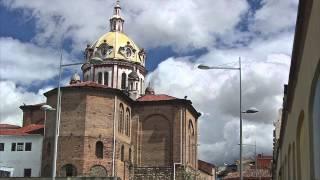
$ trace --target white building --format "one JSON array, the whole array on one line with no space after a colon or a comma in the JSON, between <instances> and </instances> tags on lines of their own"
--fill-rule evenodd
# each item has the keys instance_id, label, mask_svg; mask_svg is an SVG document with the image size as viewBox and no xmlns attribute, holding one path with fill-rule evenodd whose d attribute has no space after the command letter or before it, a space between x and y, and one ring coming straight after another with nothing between
<instances>
[{"instance_id":1,"label":"white building","mask_svg":"<svg viewBox=\"0 0 320 180\"><path fill-rule=\"evenodd\" d=\"M21 128L17 128L13 126L9 126L3 125L0 126L0 177L40 177L42 148L43 134L42 136L43 129L43 125L36 125L32 124Z\"/></svg>"}]
</instances>

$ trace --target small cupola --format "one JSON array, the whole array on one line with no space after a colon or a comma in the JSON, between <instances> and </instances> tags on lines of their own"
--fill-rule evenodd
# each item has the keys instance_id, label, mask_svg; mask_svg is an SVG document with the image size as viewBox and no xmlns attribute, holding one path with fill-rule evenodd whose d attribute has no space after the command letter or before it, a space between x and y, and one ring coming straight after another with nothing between
<instances>
[{"instance_id":1,"label":"small cupola","mask_svg":"<svg viewBox=\"0 0 320 180\"><path fill-rule=\"evenodd\" d=\"M132 71L128 76L129 80L134 81L139 81L139 77L137 72L136 71Z\"/></svg>"},{"instance_id":2,"label":"small cupola","mask_svg":"<svg viewBox=\"0 0 320 180\"><path fill-rule=\"evenodd\" d=\"M154 90L150 85L150 82L148 86L145 90L145 94L148 95L155 95L155 91Z\"/></svg>"},{"instance_id":3,"label":"small cupola","mask_svg":"<svg viewBox=\"0 0 320 180\"><path fill-rule=\"evenodd\" d=\"M81 78L79 74L77 73L73 74L73 75L70 80L70 84L76 84L81 82Z\"/></svg>"}]
</instances>

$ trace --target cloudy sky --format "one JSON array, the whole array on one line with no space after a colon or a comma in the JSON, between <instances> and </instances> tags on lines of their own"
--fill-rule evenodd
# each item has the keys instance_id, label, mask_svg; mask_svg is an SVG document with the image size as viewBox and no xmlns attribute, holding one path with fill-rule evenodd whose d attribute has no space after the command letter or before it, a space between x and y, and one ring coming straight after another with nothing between
<instances>
[{"instance_id":1,"label":"cloudy sky","mask_svg":"<svg viewBox=\"0 0 320 180\"><path fill-rule=\"evenodd\" d=\"M237 67L239 56L242 60L243 70L242 76L243 94L243 110L254 106L261 111L257 114L244 115L244 144L253 144L256 140L258 153L272 154L272 137L273 121L277 118L278 110L281 106L284 85L288 79L298 0L164 0L121 0L122 12L125 19L125 32L141 47L147 49L148 57L146 66L149 71L148 79L154 87L157 93L165 93L181 98L187 95L197 109L203 114L199 121L200 138L199 147L199 154L200 158L216 164L235 161L239 155L239 75L238 71L218 70L203 71L196 68L200 63L215 66ZM59 53L62 46L64 63L77 62L83 62L82 53L87 44L93 42L101 35L109 30L108 20L112 13L115 0L41 0L0 0L0 100L0 123L8 123L21 125L22 113L18 107L23 104L37 103L45 101L43 93L57 85ZM80 72L80 67L65 70L63 77L64 83L68 81L70 74L76 71ZM246 157L252 156L254 152L253 146L244 146L244 153Z\"/></svg>"}]
</instances>

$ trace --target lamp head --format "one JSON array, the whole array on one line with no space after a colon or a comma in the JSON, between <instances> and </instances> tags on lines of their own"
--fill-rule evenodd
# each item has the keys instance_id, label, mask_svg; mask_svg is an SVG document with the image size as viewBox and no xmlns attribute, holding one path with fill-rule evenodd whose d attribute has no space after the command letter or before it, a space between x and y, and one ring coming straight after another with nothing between
<instances>
[{"instance_id":1,"label":"lamp head","mask_svg":"<svg viewBox=\"0 0 320 180\"><path fill-rule=\"evenodd\" d=\"M198 69L206 70L210 69L210 67L205 65L200 64L199 66L198 64Z\"/></svg>"},{"instance_id":2,"label":"lamp head","mask_svg":"<svg viewBox=\"0 0 320 180\"><path fill-rule=\"evenodd\" d=\"M256 113L260 111L256 108L252 107L253 108L250 108L247 110L242 113Z\"/></svg>"},{"instance_id":3,"label":"lamp head","mask_svg":"<svg viewBox=\"0 0 320 180\"><path fill-rule=\"evenodd\" d=\"M45 104L46 105L42 105L40 108L41 110L46 111L52 111L57 110L49 105Z\"/></svg>"}]
</instances>

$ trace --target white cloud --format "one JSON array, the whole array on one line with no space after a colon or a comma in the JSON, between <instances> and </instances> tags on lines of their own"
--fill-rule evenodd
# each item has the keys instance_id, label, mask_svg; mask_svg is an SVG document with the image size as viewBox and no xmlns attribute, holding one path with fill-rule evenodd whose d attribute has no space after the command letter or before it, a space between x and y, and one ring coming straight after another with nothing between
<instances>
[{"instance_id":1,"label":"white cloud","mask_svg":"<svg viewBox=\"0 0 320 180\"><path fill-rule=\"evenodd\" d=\"M286 31L290 28L294 28L296 20L297 13L298 0L263 0L262 4L264 4L262 8L256 12L253 22L252 27L251 25L252 30L265 34L277 33L282 31Z\"/></svg>"},{"instance_id":2,"label":"white cloud","mask_svg":"<svg viewBox=\"0 0 320 180\"><path fill-rule=\"evenodd\" d=\"M59 52L53 49L49 48L40 47L31 43L23 43L16 39L0 37L0 61L1 65L0 70L0 80L9 80L14 82L25 85L30 85L30 83L39 83L39 81L46 81L52 78L58 74L58 70L59 62L60 57ZM64 54L65 62L70 62L70 55Z\"/></svg>"},{"instance_id":3,"label":"white cloud","mask_svg":"<svg viewBox=\"0 0 320 180\"><path fill-rule=\"evenodd\" d=\"M161 0L147 1L145 0L133 1L126 0L121 2L125 19L126 17L125 30L135 39L137 43L146 48L161 46L173 46L186 51L190 48L200 48L214 45L216 33L222 35L234 28L240 20L240 15L246 12L248 5L246 0L233 0L227 1L223 0L209 1L211 0L195 1L184 0L168 1L165 2ZM56 46L61 41L62 35L66 39L71 39L75 51L83 50L86 42L93 42L96 38L109 30L109 24L108 19L112 14L114 1L90 0L70 0L66 1L62 0L51 1L25 0L6 0L1 3L12 9L24 9L28 17L35 17L38 32L35 38L36 42L43 45L49 43ZM228 15L224 14L228 11Z\"/></svg>"},{"instance_id":4,"label":"white cloud","mask_svg":"<svg viewBox=\"0 0 320 180\"><path fill-rule=\"evenodd\" d=\"M17 87L15 83L11 81L0 81L0 87L1 91L0 96L1 101L0 108L0 124L3 123L22 125L22 112L19 108L19 106L23 105L23 103L28 104L33 104L45 102L45 97L42 95L43 89L40 89L37 93L29 92L25 89L20 87Z\"/></svg>"},{"instance_id":5,"label":"white cloud","mask_svg":"<svg viewBox=\"0 0 320 180\"><path fill-rule=\"evenodd\" d=\"M216 65L227 63L227 66L237 66L237 55L242 55L243 59L243 74L242 84L243 110L253 106L257 108L261 111L256 114L244 115L244 142L251 144L257 139L257 146L258 152L271 153L272 147L272 123L277 116L278 110L281 106L281 98L283 90L283 85L287 83L290 60L290 58L287 54L292 43L292 38L288 38L290 34L281 34L283 36L263 42L258 39L247 47L241 48L221 50L222 49L213 49L205 55L191 61L191 57L170 58L159 64L157 69L149 75L148 79L150 80L155 88L156 93L167 93L182 98L186 95L192 100L195 107L205 115L200 118L200 157L212 162L220 164L224 162L229 162L238 158L239 154L239 112L239 76L238 71L218 70L203 71L196 68L197 64L203 63L207 64ZM253 152L249 149L244 153L248 158ZM286 43L276 43L283 39L291 39ZM254 128L263 129L265 130L253 132ZM215 62L211 60L215 58L220 59ZM263 52L263 47L270 47Z\"/></svg>"}]
</instances>

